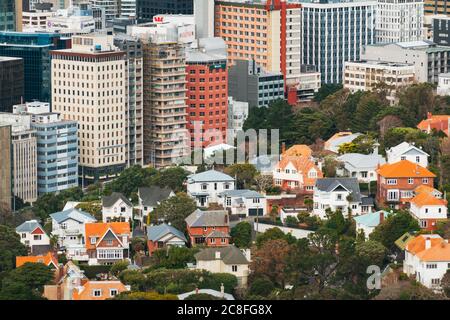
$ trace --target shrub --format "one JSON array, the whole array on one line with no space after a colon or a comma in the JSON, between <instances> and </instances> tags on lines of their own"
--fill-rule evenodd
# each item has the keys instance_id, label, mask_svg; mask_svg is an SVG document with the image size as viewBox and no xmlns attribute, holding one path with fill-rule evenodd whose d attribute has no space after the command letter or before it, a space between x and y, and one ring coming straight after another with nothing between
<instances>
[{"instance_id":1,"label":"shrub","mask_svg":"<svg viewBox=\"0 0 450 320\"><path fill-rule=\"evenodd\" d=\"M264 278L257 278L252 282L250 287L249 290L250 295L259 296L264 296L264 297L270 294L274 289L275 288L273 283L268 279Z\"/></svg>"}]
</instances>

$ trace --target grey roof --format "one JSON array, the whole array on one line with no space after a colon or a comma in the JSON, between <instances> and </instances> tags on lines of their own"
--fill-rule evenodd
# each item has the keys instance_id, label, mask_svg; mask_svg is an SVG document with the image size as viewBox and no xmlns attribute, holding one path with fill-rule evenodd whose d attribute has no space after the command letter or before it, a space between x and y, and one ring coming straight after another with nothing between
<instances>
[{"instance_id":1,"label":"grey roof","mask_svg":"<svg viewBox=\"0 0 450 320\"><path fill-rule=\"evenodd\" d=\"M272 172L273 170L280 160L278 155L262 155L249 160L250 164L254 165L256 169L260 172Z\"/></svg>"},{"instance_id":2,"label":"grey roof","mask_svg":"<svg viewBox=\"0 0 450 320\"><path fill-rule=\"evenodd\" d=\"M219 291L211 289L200 289L198 290L199 291L195 290L185 293L179 294L178 297L179 300L183 300L192 295L197 294L207 294L218 298L222 298L226 300L234 300L236 299L232 295L227 293L223 293Z\"/></svg>"},{"instance_id":3,"label":"grey roof","mask_svg":"<svg viewBox=\"0 0 450 320\"><path fill-rule=\"evenodd\" d=\"M173 191L169 188L162 188L158 186L152 186L150 187L142 187L138 189L138 193L140 198L141 199L144 206L150 206L155 207L162 201L167 199Z\"/></svg>"},{"instance_id":4,"label":"grey roof","mask_svg":"<svg viewBox=\"0 0 450 320\"><path fill-rule=\"evenodd\" d=\"M16 232L22 232L26 233L27 232L31 232L37 228L39 227L40 228L43 230L44 230L42 226L36 221L38 220L28 220L30 221L26 221L17 227L16 228Z\"/></svg>"},{"instance_id":5,"label":"grey roof","mask_svg":"<svg viewBox=\"0 0 450 320\"><path fill-rule=\"evenodd\" d=\"M185 219L186 223L191 227L217 226L229 226L228 214L226 210L218 210L202 211L197 209Z\"/></svg>"},{"instance_id":6,"label":"grey roof","mask_svg":"<svg viewBox=\"0 0 450 320\"><path fill-rule=\"evenodd\" d=\"M351 142L359 136L362 134L360 133L355 133L340 137L334 139L329 142L330 145L329 150L330 150L337 153L340 145L342 144Z\"/></svg>"},{"instance_id":7,"label":"grey roof","mask_svg":"<svg viewBox=\"0 0 450 320\"><path fill-rule=\"evenodd\" d=\"M50 217L54 219L57 223L61 223L66 220L68 219L72 219L82 223L87 222L85 221L93 222L97 221L96 219L89 214L85 212L78 209L70 209L68 210L67 210L50 214Z\"/></svg>"},{"instance_id":8,"label":"grey roof","mask_svg":"<svg viewBox=\"0 0 450 320\"><path fill-rule=\"evenodd\" d=\"M234 182L234 178L221 172L214 170L210 170L196 174L192 174L187 177L189 183L200 182L214 182L225 181Z\"/></svg>"},{"instance_id":9,"label":"grey roof","mask_svg":"<svg viewBox=\"0 0 450 320\"><path fill-rule=\"evenodd\" d=\"M153 241L157 241L163 237L168 234L172 234L186 242L187 242L187 240L185 236L182 232L175 228L171 226L164 223L163 224L152 226L147 228L147 234L148 240Z\"/></svg>"},{"instance_id":10,"label":"grey roof","mask_svg":"<svg viewBox=\"0 0 450 320\"><path fill-rule=\"evenodd\" d=\"M119 200L121 200L131 207L133 206L131 202L121 193L115 192L113 192L110 196L106 196L102 197L102 206L105 207L111 207Z\"/></svg>"},{"instance_id":11,"label":"grey roof","mask_svg":"<svg viewBox=\"0 0 450 320\"><path fill-rule=\"evenodd\" d=\"M347 153L337 157L337 160L344 162L344 164L347 170L351 171L351 169L366 168L376 168L378 164L383 165L386 161L382 156L378 154L370 154L368 155L356 153Z\"/></svg>"},{"instance_id":12,"label":"grey roof","mask_svg":"<svg viewBox=\"0 0 450 320\"><path fill-rule=\"evenodd\" d=\"M33 245L31 248L31 253L36 256L37 255L45 255L49 252L53 250L53 247L50 245Z\"/></svg>"},{"instance_id":13,"label":"grey roof","mask_svg":"<svg viewBox=\"0 0 450 320\"><path fill-rule=\"evenodd\" d=\"M205 237L207 238L230 238L230 235L227 233L221 231L215 230L214 230Z\"/></svg>"},{"instance_id":14,"label":"grey roof","mask_svg":"<svg viewBox=\"0 0 450 320\"><path fill-rule=\"evenodd\" d=\"M246 189L242 189L238 190L227 190L222 192L217 195L221 196L236 197L249 198L264 198L264 196L257 192L252 190Z\"/></svg>"},{"instance_id":15,"label":"grey roof","mask_svg":"<svg viewBox=\"0 0 450 320\"><path fill-rule=\"evenodd\" d=\"M361 204L365 206L372 206L374 205L374 201L372 197L364 196L362 197L361 198Z\"/></svg>"},{"instance_id":16,"label":"grey roof","mask_svg":"<svg viewBox=\"0 0 450 320\"><path fill-rule=\"evenodd\" d=\"M246 258L244 254L238 248L233 245L230 245L225 247L209 248L204 249L197 253L195 256L196 261L209 261L216 260L216 252L220 252L220 256L222 261L226 264L230 265L231 264L247 264L250 262Z\"/></svg>"},{"instance_id":17,"label":"grey roof","mask_svg":"<svg viewBox=\"0 0 450 320\"><path fill-rule=\"evenodd\" d=\"M316 187L320 190L326 192L330 192L340 185L346 189L350 191L353 197L353 202L361 202L361 195L359 185L357 178L322 178L316 180Z\"/></svg>"}]
</instances>

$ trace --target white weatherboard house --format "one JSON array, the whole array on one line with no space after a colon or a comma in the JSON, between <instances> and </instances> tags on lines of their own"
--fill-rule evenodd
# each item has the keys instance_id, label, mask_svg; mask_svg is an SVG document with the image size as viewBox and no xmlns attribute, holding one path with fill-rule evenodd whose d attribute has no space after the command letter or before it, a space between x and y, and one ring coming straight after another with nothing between
<instances>
[{"instance_id":1,"label":"white weatherboard house","mask_svg":"<svg viewBox=\"0 0 450 320\"><path fill-rule=\"evenodd\" d=\"M314 204L313 213L323 219L326 218L326 209L329 209L333 212L339 210L347 217L350 209L353 216L371 212L373 207L373 200L372 198L361 195L359 185L356 178L323 178L321 179L317 179L316 184L314 187L313 200Z\"/></svg>"},{"instance_id":2,"label":"white weatherboard house","mask_svg":"<svg viewBox=\"0 0 450 320\"><path fill-rule=\"evenodd\" d=\"M405 256L403 264L403 272L410 276L415 276L416 281L417 281L429 288L437 291L441 289L441 281L450 266L450 245L447 240L443 239L438 234L428 234L424 235L420 235L408 241L405 248Z\"/></svg>"},{"instance_id":3,"label":"white weatherboard house","mask_svg":"<svg viewBox=\"0 0 450 320\"><path fill-rule=\"evenodd\" d=\"M50 216L52 219L52 234L58 236L58 244L62 247L66 247L67 251L71 246L72 248L79 247L84 248L85 231L85 227L84 227L86 223L92 223L97 221L96 219L87 213L77 209L70 209L68 210L50 214Z\"/></svg>"},{"instance_id":4,"label":"white weatherboard house","mask_svg":"<svg viewBox=\"0 0 450 320\"><path fill-rule=\"evenodd\" d=\"M50 238L46 233L41 225L35 220L30 220L23 223L16 228L16 233L19 233L21 243L28 247L30 247L33 252L33 247L38 246L50 246Z\"/></svg>"},{"instance_id":5,"label":"white weatherboard house","mask_svg":"<svg viewBox=\"0 0 450 320\"><path fill-rule=\"evenodd\" d=\"M343 163L343 168L337 170L338 176L357 178L359 182L366 183L373 181L377 181L377 177L376 170L378 165L382 165L386 162L384 158L380 155L376 153L370 154L368 155L356 153L347 153L337 157L337 160Z\"/></svg>"},{"instance_id":6,"label":"white weatherboard house","mask_svg":"<svg viewBox=\"0 0 450 320\"><path fill-rule=\"evenodd\" d=\"M189 175L187 178L187 194L196 200L198 206L203 207L208 207L210 203L216 203L219 201L218 194L224 191L233 190L235 189L235 180L230 176L218 171L214 170L209 170L201 173Z\"/></svg>"},{"instance_id":7,"label":"white weatherboard house","mask_svg":"<svg viewBox=\"0 0 450 320\"><path fill-rule=\"evenodd\" d=\"M429 155L421 149L407 142L403 142L396 146L386 150L387 162L390 164L398 162L402 160L407 160L413 163L416 163L423 167L428 168L428 159Z\"/></svg>"},{"instance_id":8,"label":"white weatherboard house","mask_svg":"<svg viewBox=\"0 0 450 320\"><path fill-rule=\"evenodd\" d=\"M366 239L368 239L370 234L372 233L375 228L387 218L390 214L390 213L386 211L380 210L381 211L373 212L354 217L354 219L356 223L356 231L358 232L363 231Z\"/></svg>"},{"instance_id":9,"label":"white weatherboard house","mask_svg":"<svg viewBox=\"0 0 450 320\"><path fill-rule=\"evenodd\" d=\"M245 189L240 190L231 190L222 192L218 196L220 200L220 204L226 209L230 211L232 215L246 216L255 216L257 215L262 216L266 214L266 198L258 192L251 190Z\"/></svg>"},{"instance_id":10,"label":"white weatherboard house","mask_svg":"<svg viewBox=\"0 0 450 320\"><path fill-rule=\"evenodd\" d=\"M110 222L114 221L119 222L127 222L131 221L133 213L133 206L131 202L121 193L114 192L109 196L104 196L102 199L102 218L103 222Z\"/></svg>"}]
</instances>

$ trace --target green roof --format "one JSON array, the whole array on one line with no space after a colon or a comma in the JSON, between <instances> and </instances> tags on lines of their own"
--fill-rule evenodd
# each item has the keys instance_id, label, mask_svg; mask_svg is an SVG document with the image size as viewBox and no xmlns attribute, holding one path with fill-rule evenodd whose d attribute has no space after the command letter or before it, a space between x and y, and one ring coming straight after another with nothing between
<instances>
[{"instance_id":1,"label":"green roof","mask_svg":"<svg viewBox=\"0 0 450 320\"><path fill-rule=\"evenodd\" d=\"M408 232L407 232L404 234L399 238L395 241L395 245L400 249L403 250L405 249L408 242L414 238L414 236Z\"/></svg>"}]
</instances>

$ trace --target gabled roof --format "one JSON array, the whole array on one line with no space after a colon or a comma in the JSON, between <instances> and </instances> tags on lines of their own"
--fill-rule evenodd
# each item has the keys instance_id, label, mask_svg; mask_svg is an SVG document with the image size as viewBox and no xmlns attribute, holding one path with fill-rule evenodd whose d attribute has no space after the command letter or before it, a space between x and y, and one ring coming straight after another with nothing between
<instances>
[{"instance_id":1,"label":"gabled roof","mask_svg":"<svg viewBox=\"0 0 450 320\"><path fill-rule=\"evenodd\" d=\"M392 164L385 164L381 166L377 169L377 173L383 177L388 178L406 178L413 177L425 178L430 177L428 178L433 178L436 176L432 172L416 163L413 163L407 160L402 160Z\"/></svg>"},{"instance_id":2,"label":"gabled roof","mask_svg":"<svg viewBox=\"0 0 450 320\"><path fill-rule=\"evenodd\" d=\"M443 240L439 235L435 234L432 234L428 235L419 235L414 238L407 243L405 249L413 254L417 254L425 250L426 240L428 238L430 239L431 243L431 247L437 244L439 244Z\"/></svg>"},{"instance_id":3,"label":"gabled roof","mask_svg":"<svg viewBox=\"0 0 450 320\"><path fill-rule=\"evenodd\" d=\"M16 259L16 268L21 266L26 263L42 263L47 266L51 266L51 264L54 268L58 268L58 261L55 257L52 252L48 252L46 255L28 256L17 256Z\"/></svg>"},{"instance_id":4,"label":"gabled roof","mask_svg":"<svg viewBox=\"0 0 450 320\"><path fill-rule=\"evenodd\" d=\"M226 210L220 210L202 211L197 209L185 219L186 222L189 227L196 227L217 226L229 226L228 214Z\"/></svg>"},{"instance_id":5,"label":"gabled roof","mask_svg":"<svg viewBox=\"0 0 450 320\"><path fill-rule=\"evenodd\" d=\"M417 194L409 201L419 208L425 206L447 206L447 200L443 199L436 198L432 193L425 192L421 192Z\"/></svg>"},{"instance_id":6,"label":"gabled roof","mask_svg":"<svg viewBox=\"0 0 450 320\"><path fill-rule=\"evenodd\" d=\"M29 233L33 231L37 228L39 228L45 233L44 229L43 228L37 221L38 220L28 220L30 221L26 221L17 227L16 228L16 232L21 233Z\"/></svg>"},{"instance_id":7,"label":"gabled roof","mask_svg":"<svg viewBox=\"0 0 450 320\"><path fill-rule=\"evenodd\" d=\"M89 214L85 212L78 209L69 209L69 210L58 212L49 215L59 224L63 222L68 219L72 219L81 223L92 222L98 221L96 219Z\"/></svg>"},{"instance_id":8,"label":"gabled roof","mask_svg":"<svg viewBox=\"0 0 450 320\"><path fill-rule=\"evenodd\" d=\"M195 255L196 261L211 261L216 260L216 252L220 252L220 259L224 263L228 265L235 264L249 264L249 262L246 258L242 251L233 245L230 245L225 247L211 248L207 248L202 250Z\"/></svg>"},{"instance_id":9,"label":"gabled roof","mask_svg":"<svg viewBox=\"0 0 450 320\"><path fill-rule=\"evenodd\" d=\"M242 189L238 190L227 190L222 192L218 194L219 196L232 197L252 198L263 198L265 197L261 194L255 191L247 189Z\"/></svg>"},{"instance_id":10,"label":"gabled roof","mask_svg":"<svg viewBox=\"0 0 450 320\"><path fill-rule=\"evenodd\" d=\"M445 240L441 239L440 241L436 243L432 242L432 244L431 248L430 248L418 253L417 254L416 256L422 261L434 262L435 261L449 261L450 263L450 245Z\"/></svg>"},{"instance_id":11,"label":"gabled roof","mask_svg":"<svg viewBox=\"0 0 450 320\"><path fill-rule=\"evenodd\" d=\"M434 129L442 131L449 135L449 127L450 115L432 115L430 112L427 116L427 119L422 120L417 126L420 130L425 131L431 130Z\"/></svg>"},{"instance_id":12,"label":"gabled roof","mask_svg":"<svg viewBox=\"0 0 450 320\"><path fill-rule=\"evenodd\" d=\"M387 150L387 155L391 155L397 157L403 154L404 154L412 149L416 151L425 155L429 156L426 152L419 148L418 148L411 144L407 142L402 142L402 143Z\"/></svg>"},{"instance_id":13,"label":"gabled roof","mask_svg":"<svg viewBox=\"0 0 450 320\"><path fill-rule=\"evenodd\" d=\"M205 238L230 238L230 235L227 233L216 230L214 230L208 234Z\"/></svg>"},{"instance_id":14,"label":"gabled roof","mask_svg":"<svg viewBox=\"0 0 450 320\"><path fill-rule=\"evenodd\" d=\"M304 144L300 144L298 145L294 145L282 153L282 157L289 156L302 156L311 157L312 153L312 149L308 146Z\"/></svg>"},{"instance_id":15,"label":"gabled roof","mask_svg":"<svg viewBox=\"0 0 450 320\"><path fill-rule=\"evenodd\" d=\"M327 192L331 192L337 188L337 187L341 186L345 189L351 192L353 198L353 202L360 202L362 197L361 196L358 180L355 178L322 178L316 180L316 187L321 191Z\"/></svg>"},{"instance_id":16,"label":"gabled roof","mask_svg":"<svg viewBox=\"0 0 450 320\"><path fill-rule=\"evenodd\" d=\"M102 199L102 206L108 208L113 206L118 200L122 200L127 206L132 207L134 206L132 204L122 193L114 192L109 196L103 196Z\"/></svg>"},{"instance_id":17,"label":"gabled roof","mask_svg":"<svg viewBox=\"0 0 450 320\"><path fill-rule=\"evenodd\" d=\"M171 226L164 223L163 224L152 226L147 228L147 234L148 240L153 241L158 241L162 238L168 234L172 234L186 242L187 242L187 240L185 236L182 232L175 228Z\"/></svg>"},{"instance_id":18,"label":"gabled roof","mask_svg":"<svg viewBox=\"0 0 450 320\"><path fill-rule=\"evenodd\" d=\"M354 217L354 219L356 223L361 224L367 227L375 227L379 225L380 223L380 216L382 213L385 220L390 214L389 212L382 210L380 210L380 211L368 213L366 214Z\"/></svg>"},{"instance_id":19,"label":"gabled roof","mask_svg":"<svg viewBox=\"0 0 450 320\"><path fill-rule=\"evenodd\" d=\"M337 160L343 162L347 170L353 169L364 168L376 168L378 164L383 165L386 161L381 155L377 154L370 154L368 155L356 153L347 153L337 157Z\"/></svg>"},{"instance_id":20,"label":"gabled roof","mask_svg":"<svg viewBox=\"0 0 450 320\"><path fill-rule=\"evenodd\" d=\"M315 165L314 161L312 161L310 157L304 156L284 156L278 163L277 167L283 170L291 163L297 171L297 173L303 175L303 182L305 186L313 186L316 179L323 177L323 174L319 168ZM317 178L308 178L308 174L311 169L315 169L317 173Z\"/></svg>"},{"instance_id":21,"label":"gabled roof","mask_svg":"<svg viewBox=\"0 0 450 320\"><path fill-rule=\"evenodd\" d=\"M143 205L146 206L156 207L161 201L168 199L170 195L173 191L169 188L162 188L158 186L152 186L148 187L142 187L138 189L138 193Z\"/></svg>"},{"instance_id":22,"label":"gabled roof","mask_svg":"<svg viewBox=\"0 0 450 320\"><path fill-rule=\"evenodd\" d=\"M120 235L130 235L130 226L128 222L117 222L105 223L99 222L101 223L85 223L85 245L87 249L95 249L100 240L105 236L108 231L110 231L117 237ZM90 239L91 237L95 237L99 239L95 244L91 244Z\"/></svg>"},{"instance_id":23,"label":"gabled roof","mask_svg":"<svg viewBox=\"0 0 450 320\"><path fill-rule=\"evenodd\" d=\"M214 170L210 170L196 174L192 174L187 177L188 181L188 183L203 182L234 182L234 178L228 175L218 171Z\"/></svg>"},{"instance_id":24,"label":"gabled roof","mask_svg":"<svg viewBox=\"0 0 450 320\"><path fill-rule=\"evenodd\" d=\"M103 300L111 298L110 293L110 289L116 289L120 293L125 291L129 291L129 288L119 281L88 281L80 287L76 288L73 292L73 300ZM101 290L101 297L93 297L93 290Z\"/></svg>"}]
</instances>

